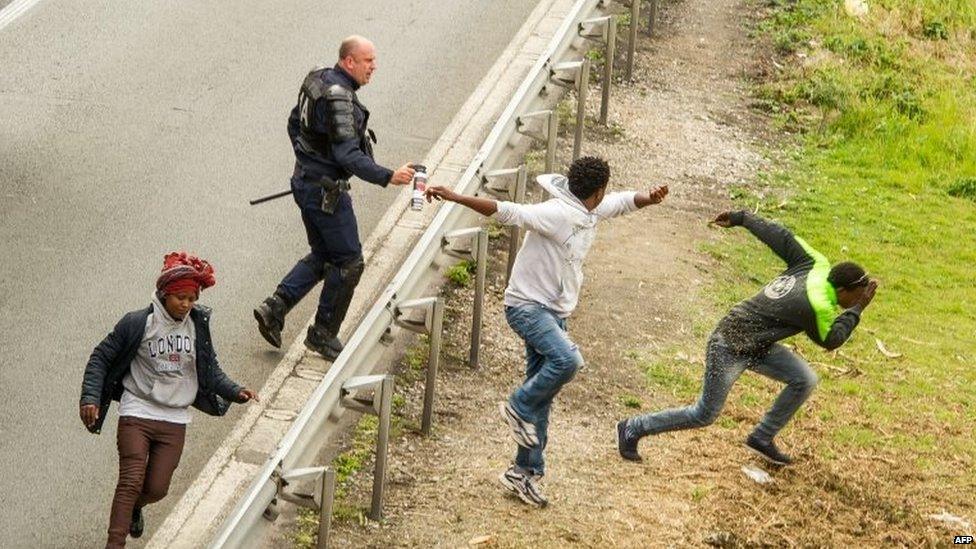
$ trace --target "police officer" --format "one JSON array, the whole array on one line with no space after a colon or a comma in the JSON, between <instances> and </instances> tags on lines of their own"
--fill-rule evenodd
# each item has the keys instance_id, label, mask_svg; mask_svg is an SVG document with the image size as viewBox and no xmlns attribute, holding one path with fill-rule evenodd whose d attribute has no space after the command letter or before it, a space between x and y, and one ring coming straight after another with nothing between
<instances>
[{"instance_id":1,"label":"police officer","mask_svg":"<svg viewBox=\"0 0 976 549\"><path fill-rule=\"evenodd\" d=\"M299 261L283 279L273 294L254 310L260 333L273 346L280 347L285 316L320 280L324 282L314 323L307 331L305 346L333 361L344 347L337 336L364 268L364 263L356 220L349 193L349 178L353 176L380 186L409 184L415 171L407 164L394 171L377 164L373 158L372 144L376 142L375 134L367 128L369 112L358 100L356 90L369 82L376 67L376 57L374 44L361 36L350 36L341 43L338 62L333 68L315 69L306 76L300 91L297 104L290 114L288 129L296 157L296 165L291 181L293 196L300 209L311 252Z\"/></svg>"}]
</instances>

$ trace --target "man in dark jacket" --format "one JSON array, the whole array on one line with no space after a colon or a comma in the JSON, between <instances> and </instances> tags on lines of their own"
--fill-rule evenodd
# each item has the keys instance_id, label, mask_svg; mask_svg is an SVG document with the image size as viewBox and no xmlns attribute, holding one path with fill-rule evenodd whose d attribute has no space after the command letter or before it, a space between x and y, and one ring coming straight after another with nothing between
<instances>
[{"instance_id":1,"label":"man in dark jacket","mask_svg":"<svg viewBox=\"0 0 976 549\"><path fill-rule=\"evenodd\" d=\"M717 417L734 382L746 368L787 384L769 411L746 441L747 447L775 464L788 465L792 460L778 449L772 440L810 395L817 382L817 376L806 362L777 342L802 332L818 345L828 350L836 349L846 342L875 295L877 281L871 280L862 268L854 263L844 262L831 267L827 259L803 240L781 226L744 211L722 213L712 222L721 227L744 226L778 255L787 265L787 269L755 296L736 305L720 322L708 341L702 393L696 405L644 415L620 421L617 426L618 449L623 459L641 461L637 448L638 441L645 436L669 431L702 427L711 424ZM845 310L838 315L836 310L838 305Z\"/></svg>"},{"instance_id":2,"label":"man in dark jacket","mask_svg":"<svg viewBox=\"0 0 976 549\"><path fill-rule=\"evenodd\" d=\"M414 171L409 163L394 171L377 164L373 158L374 133L368 128L369 111L357 100L356 91L369 82L376 67L375 45L363 37L353 36L341 42L339 61L334 67L314 70L307 75L289 119L288 131L297 159L291 183L294 199L300 208L311 252L297 263L279 284L275 292L253 311L260 333L273 346L280 347L285 316L318 282L324 280L314 324L309 329L304 343L307 347L333 361L343 349L337 336L364 268L364 263L356 220L348 190L348 180L353 176L384 187L389 184L400 185L410 184Z\"/></svg>"}]
</instances>

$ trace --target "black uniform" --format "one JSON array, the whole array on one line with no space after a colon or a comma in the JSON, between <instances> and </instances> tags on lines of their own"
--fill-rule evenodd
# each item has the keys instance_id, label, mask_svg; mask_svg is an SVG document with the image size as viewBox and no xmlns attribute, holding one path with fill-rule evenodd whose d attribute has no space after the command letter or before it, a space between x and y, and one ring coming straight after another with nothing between
<instances>
[{"instance_id":1,"label":"black uniform","mask_svg":"<svg viewBox=\"0 0 976 549\"><path fill-rule=\"evenodd\" d=\"M372 146L376 136L368 129L369 111L357 100L356 91L359 87L353 78L338 66L314 70L305 77L297 102L289 117L288 130L297 160L291 183L294 199L300 209L311 252L297 263L281 282L274 295L255 311L263 335L276 346L280 345L280 331L286 313L320 281L324 281L314 325L309 334L310 339L316 334L319 341L333 340L336 354L341 347L335 337L345 316L364 266L356 219L348 189L348 179L353 176L384 187L390 182L394 171L377 164L373 158ZM269 338L269 327L276 330Z\"/></svg>"}]
</instances>

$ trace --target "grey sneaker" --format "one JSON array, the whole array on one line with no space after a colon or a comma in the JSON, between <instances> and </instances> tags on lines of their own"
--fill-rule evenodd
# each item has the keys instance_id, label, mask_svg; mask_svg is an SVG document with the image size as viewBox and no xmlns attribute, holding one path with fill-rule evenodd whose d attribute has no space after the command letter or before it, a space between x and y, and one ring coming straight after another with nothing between
<instances>
[{"instance_id":1,"label":"grey sneaker","mask_svg":"<svg viewBox=\"0 0 976 549\"><path fill-rule=\"evenodd\" d=\"M527 449L535 449L539 444L535 426L519 416L507 402L501 402L499 405L499 410L502 417L510 427L512 431L512 436L518 445Z\"/></svg>"},{"instance_id":2,"label":"grey sneaker","mask_svg":"<svg viewBox=\"0 0 976 549\"><path fill-rule=\"evenodd\" d=\"M524 502L535 507L542 508L547 506L548 501L539 489L537 477L521 472L513 465L499 476L499 481L509 492L518 497Z\"/></svg>"}]
</instances>

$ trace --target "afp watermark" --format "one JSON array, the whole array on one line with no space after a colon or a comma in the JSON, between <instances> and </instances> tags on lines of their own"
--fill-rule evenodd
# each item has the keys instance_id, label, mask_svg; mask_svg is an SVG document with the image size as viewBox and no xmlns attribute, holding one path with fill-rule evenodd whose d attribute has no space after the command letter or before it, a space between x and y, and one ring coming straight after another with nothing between
<instances>
[{"instance_id":1,"label":"afp watermark","mask_svg":"<svg viewBox=\"0 0 976 549\"><path fill-rule=\"evenodd\" d=\"M974 537L970 535L958 535L954 537L953 543L957 545L966 544L974 544Z\"/></svg>"}]
</instances>

